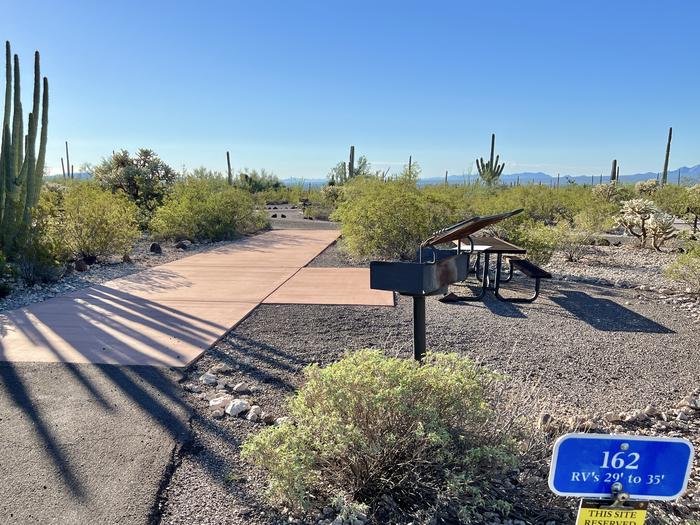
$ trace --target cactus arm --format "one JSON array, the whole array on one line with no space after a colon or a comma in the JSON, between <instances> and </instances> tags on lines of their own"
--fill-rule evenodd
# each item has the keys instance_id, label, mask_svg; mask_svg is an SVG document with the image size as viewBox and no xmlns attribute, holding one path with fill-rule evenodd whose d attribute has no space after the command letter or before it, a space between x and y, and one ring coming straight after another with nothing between
<instances>
[{"instance_id":1,"label":"cactus arm","mask_svg":"<svg viewBox=\"0 0 700 525\"><path fill-rule=\"evenodd\" d=\"M49 90L48 79L44 77L43 82L41 130L39 149L35 170L35 176L38 182L38 183L35 187L35 193L32 198L33 206L36 206L38 200L40 187L44 172L46 153L48 130L48 118L49 96Z\"/></svg>"}]
</instances>

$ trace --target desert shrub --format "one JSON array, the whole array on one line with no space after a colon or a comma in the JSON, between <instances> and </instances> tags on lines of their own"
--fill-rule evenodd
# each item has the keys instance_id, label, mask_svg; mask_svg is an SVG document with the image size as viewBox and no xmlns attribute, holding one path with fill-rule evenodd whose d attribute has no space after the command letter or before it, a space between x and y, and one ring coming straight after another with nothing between
<instances>
[{"instance_id":1,"label":"desert shrub","mask_svg":"<svg viewBox=\"0 0 700 525\"><path fill-rule=\"evenodd\" d=\"M112 255L124 255L130 251L139 234L137 219L138 213L137 207L127 196L120 192L113 193L92 183L81 183L69 187L62 199L61 218L56 227L62 229L61 241L66 252L74 258L95 259Z\"/></svg>"},{"instance_id":2,"label":"desert shrub","mask_svg":"<svg viewBox=\"0 0 700 525\"><path fill-rule=\"evenodd\" d=\"M142 148L138 150L135 157L131 157L128 151L122 150L103 160L100 165L96 166L93 173L95 181L103 188L116 192L122 192L126 195L139 207L139 225L145 227L156 208L161 205L165 197L176 180L177 174L173 169L164 162L151 150Z\"/></svg>"},{"instance_id":3,"label":"desert shrub","mask_svg":"<svg viewBox=\"0 0 700 525\"><path fill-rule=\"evenodd\" d=\"M458 508L467 522L469 512L504 507L504 502L495 500L488 489L489 480L498 479L504 469L514 467L515 459L511 438L495 432L490 420L494 413L487 400L489 391L497 380L494 376L468 360L454 355L429 355L421 365L412 360L385 357L380 351L363 350L350 355L338 362L323 368L313 365L305 370L305 384L289 403L290 422L265 429L243 444L243 457L263 468L269 476L269 495L275 502L297 510L324 505L339 497L373 506L385 495L391 497L406 514L425 508L432 508L438 523L447 516L439 514Z\"/></svg>"},{"instance_id":4,"label":"desert shrub","mask_svg":"<svg viewBox=\"0 0 700 525\"><path fill-rule=\"evenodd\" d=\"M686 213L688 206L687 197L688 199L688 189L682 186L667 184L655 191L653 197L653 201L660 210L681 217Z\"/></svg>"},{"instance_id":5,"label":"desert shrub","mask_svg":"<svg viewBox=\"0 0 700 525\"><path fill-rule=\"evenodd\" d=\"M513 242L523 247L527 250L527 258L537 264L542 265L547 264L551 259L560 242L560 232L554 227L545 225L545 224L531 220L527 220L519 225L508 237Z\"/></svg>"},{"instance_id":6,"label":"desert shrub","mask_svg":"<svg viewBox=\"0 0 700 525\"><path fill-rule=\"evenodd\" d=\"M593 235L588 231L570 224L564 221L554 227L556 234L556 249L562 252L566 257L568 261L575 262L580 260L587 251L588 246L592 243Z\"/></svg>"},{"instance_id":7,"label":"desert shrub","mask_svg":"<svg viewBox=\"0 0 700 525\"><path fill-rule=\"evenodd\" d=\"M322 203L314 203L304 208L304 216L312 218L317 220L321 220L328 221L334 212L336 208L334 206Z\"/></svg>"},{"instance_id":8,"label":"desert shrub","mask_svg":"<svg viewBox=\"0 0 700 525\"><path fill-rule=\"evenodd\" d=\"M276 175L264 169L259 170L246 168L238 173L237 177L235 178L234 185L239 188L252 193L264 192L270 190L280 190L283 186Z\"/></svg>"},{"instance_id":9,"label":"desert shrub","mask_svg":"<svg viewBox=\"0 0 700 525\"><path fill-rule=\"evenodd\" d=\"M374 178L357 178L344 186L344 196L332 218L341 222L345 246L350 255L357 257L412 258L420 241L436 230L450 224L453 215L449 204L439 199L432 198L419 190L414 183L401 180L384 182Z\"/></svg>"},{"instance_id":10,"label":"desert shrub","mask_svg":"<svg viewBox=\"0 0 700 525\"><path fill-rule=\"evenodd\" d=\"M686 206L688 219L692 222L693 228L693 233L698 233L698 224L700 217L700 184L697 184L687 189Z\"/></svg>"},{"instance_id":11,"label":"desert shrub","mask_svg":"<svg viewBox=\"0 0 700 525\"><path fill-rule=\"evenodd\" d=\"M694 294L700 294L700 243L695 243L684 253L679 255L674 262L670 265L666 271L667 275L672 279L685 284Z\"/></svg>"},{"instance_id":12,"label":"desert shrub","mask_svg":"<svg viewBox=\"0 0 700 525\"><path fill-rule=\"evenodd\" d=\"M30 285L40 282L52 282L57 280L65 273L65 263L68 256L64 243L64 230L62 226L63 216L63 201L68 188L64 185L49 183L42 188L37 206L32 211L32 220L30 225L21 232L18 239L18 249L15 258L15 267L19 276Z\"/></svg>"},{"instance_id":13,"label":"desert shrub","mask_svg":"<svg viewBox=\"0 0 700 525\"><path fill-rule=\"evenodd\" d=\"M208 179L190 177L177 183L162 207L157 210L150 224L151 233L157 238L163 239L218 240L232 239L244 234L256 231L266 226L267 222L261 203L257 202L250 193L239 188L227 185L223 179Z\"/></svg>"}]
</instances>

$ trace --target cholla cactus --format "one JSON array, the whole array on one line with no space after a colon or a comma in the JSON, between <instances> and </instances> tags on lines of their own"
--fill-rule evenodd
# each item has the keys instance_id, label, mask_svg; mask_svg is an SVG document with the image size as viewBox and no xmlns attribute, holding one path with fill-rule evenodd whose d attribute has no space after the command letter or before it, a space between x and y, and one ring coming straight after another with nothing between
<instances>
[{"instance_id":1,"label":"cholla cactus","mask_svg":"<svg viewBox=\"0 0 700 525\"><path fill-rule=\"evenodd\" d=\"M674 226L674 222L675 218L671 215L658 210L649 218L648 232L652 239L653 246L657 251L661 251L661 247L663 243L677 235L677 231Z\"/></svg>"},{"instance_id":2,"label":"cholla cactus","mask_svg":"<svg viewBox=\"0 0 700 525\"><path fill-rule=\"evenodd\" d=\"M657 180L653 179L649 179L649 180L637 182L635 185L635 190L639 195L644 196L651 196L658 190L659 184Z\"/></svg>"},{"instance_id":3,"label":"cholla cactus","mask_svg":"<svg viewBox=\"0 0 700 525\"><path fill-rule=\"evenodd\" d=\"M649 233L648 232L650 218L659 211L651 200L639 198L640 199L633 199L623 202L618 223L624 228L626 232L638 238L640 241L641 246L645 246Z\"/></svg>"},{"instance_id":4,"label":"cholla cactus","mask_svg":"<svg viewBox=\"0 0 700 525\"><path fill-rule=\"evenodd\" d=\"M609 202L614 202L618 201L619 192L618 188L614 182L610 182L597 185L592 188L592 191L595 196L600 199Z\"/></svg>"}]
</instances>

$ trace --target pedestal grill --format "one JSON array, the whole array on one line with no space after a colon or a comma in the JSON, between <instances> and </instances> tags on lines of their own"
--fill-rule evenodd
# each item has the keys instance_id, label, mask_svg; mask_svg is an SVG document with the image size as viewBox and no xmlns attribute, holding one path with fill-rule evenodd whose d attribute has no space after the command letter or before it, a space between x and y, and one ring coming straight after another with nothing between
<instances>
[{"instance_id":1,"label":"pedestal grill","mask_svg":"<svg viewBox=\"0 0 700 525\"><path fill-rule=\"evenodd\" d=\"M481 229L510 217L523 210L516 210L508 213L485 217L474 217L448 227L433 234L421 243L417 251L417 261L413 262L397 261L393 262L375 261L370 262L370 287L374 289L394 291L413 298L414 336L414 356L417 361L424 357L426 348L425 296L445 294L449 285L467 279L470 255L474 245L470 236ZM453 242L458 241L457 250L435 248L439 245ZM463 252L463 241L469 242L469 247Z\"/></svg>"}]
</instances>

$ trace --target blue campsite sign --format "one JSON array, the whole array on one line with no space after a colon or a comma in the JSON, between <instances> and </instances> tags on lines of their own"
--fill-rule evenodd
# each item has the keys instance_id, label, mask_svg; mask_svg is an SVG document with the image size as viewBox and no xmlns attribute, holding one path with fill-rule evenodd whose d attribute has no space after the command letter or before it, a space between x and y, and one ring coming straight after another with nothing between
<instances>
[{"instance_id":1,"label":"blue campsite sign","mask_svg":"<svg viewBox=\"0 0 700 525\"><path fill-rule=\"evenodd\" d=\"M672 500L678 498L686 489L694 455L693 445L687 440L678 438L606 434L592 434L572 433L559 437L554 446L549 478L549 487L556 495L587 498L611 498L615 489L626 494L633 500Z\"/></svg>"}]
</instances>

